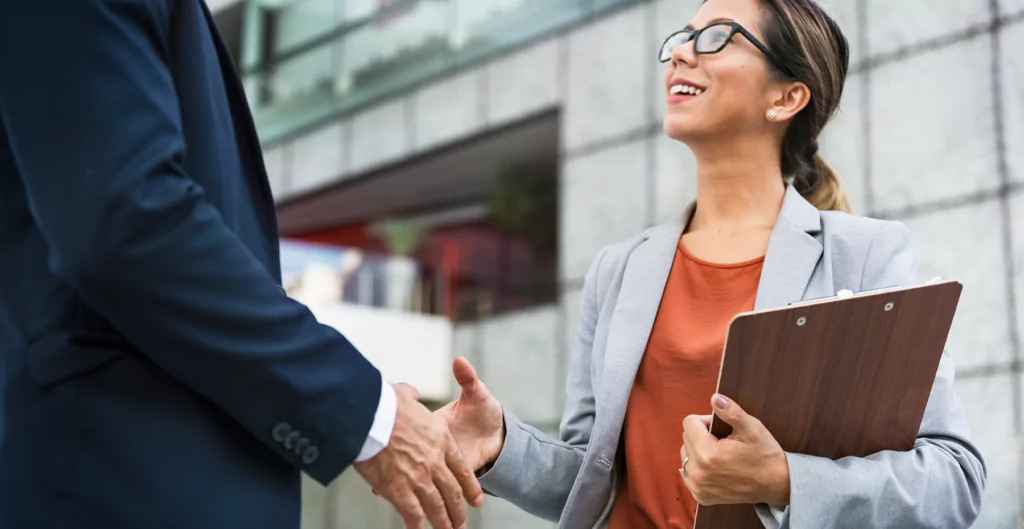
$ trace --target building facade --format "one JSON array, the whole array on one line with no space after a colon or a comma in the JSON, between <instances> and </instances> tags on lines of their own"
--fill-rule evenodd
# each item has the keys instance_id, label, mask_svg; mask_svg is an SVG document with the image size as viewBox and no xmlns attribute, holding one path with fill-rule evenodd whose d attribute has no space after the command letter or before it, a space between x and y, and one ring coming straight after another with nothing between
<instances>
[{"instance_id":1,"label":"building facade","mask_svg":"<svg viewBox=\"0 0 1024 529\"><path fill-rule=\"evenodd\" d=\"M678 215L695 194L695 163L686 148L662 136L663 91L656 51L664 37L687 24L701 0L253 0L220 9L236 24L237 55L260 132L285 236L301 242L353 248L385 260L338 297L350 305L373 306L384 325L427 325L437 358L418 372L436 386L438 405L458 389L440 383L452 354L468 357L503 404L546 432L556 433L584 274L593 256L603 247ZM979 528L1010 529L1024 525L1024 378L1024 0L903 1L833 0L825 2L852 42L852 66L840 112L821 140L822 151L843 178L858 214L902 220L909 226L921 276L962 280L966 288L948 345L958 366L957 388L990 471ZM304 528L400 528L401 521L350 471L326 489L305 481ZM487 529L552 527L493 497L468 525ZM532 241L525 234L546 221L551 233ZM528 186L513 184L523 175L546 174ZM402 277L395 255L418 270ZM522 207L522 202L551 200L544 208Z\"/></svg>"}]
</instances>

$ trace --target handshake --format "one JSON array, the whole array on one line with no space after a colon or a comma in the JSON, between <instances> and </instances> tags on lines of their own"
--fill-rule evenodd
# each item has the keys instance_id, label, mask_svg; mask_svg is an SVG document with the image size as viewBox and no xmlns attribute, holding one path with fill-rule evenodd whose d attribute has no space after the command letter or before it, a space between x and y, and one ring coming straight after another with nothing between
<instances>
[{"instance_id":1,"label":"handshake","mask_svg":"<svg viewBox=\"0 0 1024 529\"><path fill-rule=\"evenodd\" d=\"M407 529L422 529L424 515L435 529L457 529L464 526L466 518L464 501L475 507L483 506L483 492L475 476L475 471L494 461L501 452L505 435L502 407L479 379L473 367L464 358L456 358L453 367L454 375L462 390L460 398L432 414L418 400L418 390L404 384L395 385L398 402L395 424L388 446L372 459L354 465L355 469L373 488L375 493L390 502L402 517Z\"/></svg>"}]
</instances>

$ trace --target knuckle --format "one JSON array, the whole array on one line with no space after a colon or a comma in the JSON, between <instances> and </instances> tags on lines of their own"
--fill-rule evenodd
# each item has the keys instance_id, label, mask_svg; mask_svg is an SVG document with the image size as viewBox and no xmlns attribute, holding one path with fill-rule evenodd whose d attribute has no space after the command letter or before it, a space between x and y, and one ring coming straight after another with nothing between
<instances>
[{"instance_id":1,"label":"knuckle","mask_svg":"<svg viewBox=\"0 0 1024 529\"><path fill-rule=\"evenodd\" d=\"M707 484L708 478L708 474L701 468L697 468L690 472L689 471L691 481L695 488L699 490L704 488Z\"/></svg>"},{"instance_id":2,"label":"knuckle","mask_svg":"<svg viewBox=\"0 0 1024 529\"><path fill-rule=\"evenodd\" d=\"M412 520L418 520L422 519L424 515L421 507L415 499L416 498L408 497L396 503L396 508L403 519L407 521Z\"/></svg>"}]
</instances>

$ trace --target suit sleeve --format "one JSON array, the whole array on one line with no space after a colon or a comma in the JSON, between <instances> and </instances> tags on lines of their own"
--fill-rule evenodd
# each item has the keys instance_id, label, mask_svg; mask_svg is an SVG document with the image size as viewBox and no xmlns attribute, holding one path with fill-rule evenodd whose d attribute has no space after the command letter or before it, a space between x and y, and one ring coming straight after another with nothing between
<instances>
[{"instance_id":1,"label":"suit sleeve","mask_svg":"<svg viewBox=\"0 0 1024 529\"><path fill-rule=\"evenodd\" d=\"M865 458L848 457L835 461L824 458L797 454L787 454L791 479L791 505L785 510L760 505L756 508L767 528L818 528L870 527L882 529L940 529L970 526L978 516L986 477L986 468L980 452L971 442L969 425L954 388L954 366L948 352L944 352L939 366L914 449L907 452L884 451ZM918 282L908 231L900 222L890 222L885 225L876 236L869 251L863 277L863 289L897 286L912 286Z\"/></svg>"},{"instance_id":2,"label":"suit sleeve","mask_svg":"<svg viewBox=\"0 0 1024 529\"><path fill-rule=\"evenodd\" d=\"M182 168L186 154L174 81L168 68L171 1L133 0L0 0L0 112L35 222L50 247L49 268L158 366L212 401L259 440L322 483L328 483L354 460L367 438L381 392L380 373L339 333L318 323L308 309L286 297L271 274L224 223L217 210L204 198L204 190Z\"/></svg>"}]
</instances>

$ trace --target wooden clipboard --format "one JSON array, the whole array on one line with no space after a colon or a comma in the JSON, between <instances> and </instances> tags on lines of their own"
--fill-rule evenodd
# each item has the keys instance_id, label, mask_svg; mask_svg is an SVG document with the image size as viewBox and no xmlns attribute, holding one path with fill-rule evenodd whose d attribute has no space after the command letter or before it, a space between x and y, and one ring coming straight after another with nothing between
<instances>
[{"instance_id":1,"label":"wooden clipboard","mask_svg":"<svg viewBox=\"0 0 1024 529\"><path fill-rule=\"evenodd\" d=\"M914 447L924 412L962 290L960 282L946 281L915 287L888 289L791 305L786 307L740 314L730 323L716 391L733 399L750 414L760 419L787 452L827 457L833 460L849 456L863 457L885 450L909 451ZM694 529L764 529L752 505L698 506ZM710 431L719 439L730 435L731 426L713 417Z\"/></svg>"}]
</instances>

